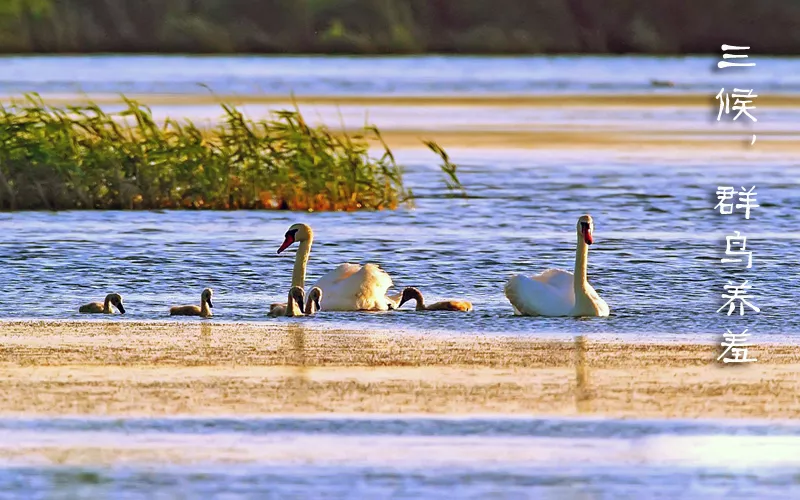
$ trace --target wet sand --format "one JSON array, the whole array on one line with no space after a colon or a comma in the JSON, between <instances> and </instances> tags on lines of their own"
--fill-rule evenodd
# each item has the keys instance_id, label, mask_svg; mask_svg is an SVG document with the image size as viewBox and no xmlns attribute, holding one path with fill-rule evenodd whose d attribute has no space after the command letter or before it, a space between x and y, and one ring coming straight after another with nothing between
<instances>
[{"instance_id":1,"label":"wet sand","mask_svg":"<svg viewBox=\"0 0 800 500\"><path fill-rule=\"evenodd\" d=\"M715 360L719 352L716 338L706 344L670 342L621 342L580 337L562 341L524 336L435 335L326 329L309 318L295 322L279 321L262 324L222 324L203 321L184 323L90 322L0 322L0 416L262 416L280 414L378 414L581 416L644 418L800 418L800 354L795 346L757 342L750 354L760 361L744 366L723 365Z\"/></svg>"}]
</instances>

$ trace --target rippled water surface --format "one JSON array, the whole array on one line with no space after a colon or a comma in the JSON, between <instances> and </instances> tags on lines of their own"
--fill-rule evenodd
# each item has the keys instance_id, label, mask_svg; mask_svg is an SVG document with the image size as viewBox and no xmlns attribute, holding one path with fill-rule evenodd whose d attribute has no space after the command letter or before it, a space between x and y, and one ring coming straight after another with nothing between
<instances>
[{"instance_id":1,"label":"rippled water surface","mask_svg":"<svg viewBox=\"0 0 800 500\"><path fill-rule=\"evenodd\" d=\"M386 313L322 313L305 321L384 328L499 333L605 333L698 336L717 335L741 323L754 334L778 338L800 332L796 311L797 245L796 209L800 204L800 168L786 160L716 159L712 158L627 157L616 153L568 153L522 152L514 155L470 151L454 155L463 167L462 180L472 196L467 199L449 198L430 154L408 152L400 158L408 165L407 183L420 197L414 210L348 213L226 212L78 212L0 213L0 278L5 285L0 318L78 319L77 306L89 300L100 300L110 290L124 295L128 320L168 319L169 305L198 302L203 286L215 288L215 320L281 322L267 317L268 303L286 298L295 252L275 253L289 224L305 221L314 228L315 238L308 269L310 281L342 262L377 262L392 276L396 287L419 286L429 301L459 297L474 301L472 314L418 313L410 309ZM513 273L537 273L549 267L573 268L576 219L586 211L596 219L595 242L589 253L590 281L611 306L610 319L515 318L503 294L503 284ZM713 210L717 185L757 186L759 204L748 221L739 214L723 217ZM718 312L727 279L739 282L750 278L760 315L747 310L744 318L735 319ZM738 229L754 254L752 270L737 264L722 264L726 238Z\"/></svg>"},{"instance_id":2,"label":"rippled water surface","mask_svg":"<svg viewBox=\"0 0 800 500\"><path fill-rule=\"evenodd\" d=\"M800 485L797 474L800 430L794 423L724 422L675 422L574 419L288 418L264 419L0 420L0 498L190 498L223 496L227 498L301 497L354 498L765 498L796 498ZM60 466L47 462L57 456Z\"/></svg>"}]
</instances>

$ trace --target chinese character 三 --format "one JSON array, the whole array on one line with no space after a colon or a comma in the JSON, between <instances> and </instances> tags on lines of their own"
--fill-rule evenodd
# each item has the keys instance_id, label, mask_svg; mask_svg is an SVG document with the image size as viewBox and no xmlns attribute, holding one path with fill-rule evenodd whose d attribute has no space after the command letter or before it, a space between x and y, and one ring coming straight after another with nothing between
<instances>
[{"instance_id":1,"label":"chinese character \u4e09","mask_svg":"<svg viewBox=\"0 0 800 500\"><path fill-rule=\"evenodd\" d=\"M721 69L728 67L751 67L756 65L756 63L743 63L729 62L724 60L731 59L749 58L747 54L743 54L723 53L723 61L718 62L717 66ZM732 51L740 51L749 50L750 46L736 46L724 44L720 46L723 52Z\"/></svg>"}]
</instances>

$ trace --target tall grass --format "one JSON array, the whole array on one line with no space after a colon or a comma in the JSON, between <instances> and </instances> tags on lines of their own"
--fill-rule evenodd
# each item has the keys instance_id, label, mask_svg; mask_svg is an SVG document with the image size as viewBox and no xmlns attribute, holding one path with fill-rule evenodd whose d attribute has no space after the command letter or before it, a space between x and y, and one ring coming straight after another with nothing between
<instances>
[{"instance_id":1,"label":"tall grass","mask_svg":"<svg viewBox=\"0 0 800 500\"><path fill-rule=\"evenodd\" d=\"M46 104L38 95L29 94L22 100L0 108L0 210L45 209L152 209L171 208L329 210L391 209L412 201L413 195L403 184L403 171L376 127L365 127L359 134L333 133L325 127L309 127L298 109L275 112L271 119L251 121L236 107L223 104L224 119L212 129L201 129L190 121L167 120L157 124L147 106L125 97L125 110L109 114L95 104L60 107ZM370 141L384 149L378 159L369 155Z\"/></svg>"}]
</instances>

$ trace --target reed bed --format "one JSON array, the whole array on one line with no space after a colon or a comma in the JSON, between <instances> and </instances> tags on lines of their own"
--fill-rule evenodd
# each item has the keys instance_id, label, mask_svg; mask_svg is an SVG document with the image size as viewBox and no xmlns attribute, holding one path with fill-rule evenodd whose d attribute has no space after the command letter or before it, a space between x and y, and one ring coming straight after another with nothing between
<instances>
[{"instance_id":1,"label":"reed bed","mask_svg":"<svg viewBox=\"0 0 800 500\"><path fill-rule=\"evenodd\" d=\"M124 209L240 209L334 210L391 209L413 202L413 193L403 186L403 171L376 127L367 125L359 133L332 132L324 126L310 127L297 109L277 111L267 120L250 120L234 106L222 104L223 119L212 128L204 130L190 121L169 120L157 124L148 106L124 97L124 110L110 114L93 103L77 106L49 106L39 95L31 94L0 109L0 210ZM384 153L376 158L369 155L370 144L381 147Z\"/></svg>"}]
</instances>

